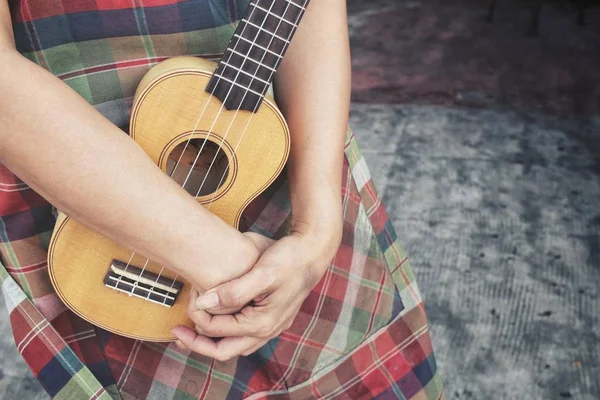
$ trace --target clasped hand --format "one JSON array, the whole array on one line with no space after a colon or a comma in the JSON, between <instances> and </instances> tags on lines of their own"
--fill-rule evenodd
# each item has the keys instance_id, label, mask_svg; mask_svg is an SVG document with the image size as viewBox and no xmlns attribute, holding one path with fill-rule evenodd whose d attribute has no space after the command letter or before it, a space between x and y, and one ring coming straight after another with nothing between
<instances>
[{"instance_id":1,"label":"clasped hand","mask_svg":"<svg viewBox=\"0 0 600 400\"><path fill-rule=\"evenodd\" d=\"M329 246L321 251L303 234L294 233L276 241L255 234L252 238L262 254L249 272L238 278L222 284L200 295L196 290L192 290L187 310L189 316L195 325L195 330L182 326L174 327L173 332L178 339L177 346L223 361L242 355L249 355L290 327L303 302L322 276L330 263L337 246Z\"/></svg>"}]
</instances>

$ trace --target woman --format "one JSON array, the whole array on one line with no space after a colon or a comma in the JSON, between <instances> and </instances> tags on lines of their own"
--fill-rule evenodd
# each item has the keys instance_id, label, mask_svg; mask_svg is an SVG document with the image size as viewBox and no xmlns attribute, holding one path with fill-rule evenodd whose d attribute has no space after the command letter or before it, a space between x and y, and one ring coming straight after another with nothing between
<instances>
[{"instance_id":1,"label":"woman","mask_svg":"<svg viewBox=\"0 0 600 400\"><path fill-rule=\"evenodd\" d=\"M185 54L212 58L221 55L249 1L173 0L119 1L93 0L19 0L0 4L0 158L3 165L0 210L3 225L2 280L18 348L47 392L57 398L281 398L418 398L437 399L443 396L427 329L426 319L413 277L351 133L346 132L349 102L350 68L345 3L338 1L315 1L309 7L274 81L276 99L290 127L292 142L287 172L247 209L244 222L251 233L241 234L198 205L195 200L150 162L142 150L118 128L126 129L134 89L151 66L165 58ZM195 331L179 326L173 330L180 341L169 345L141 342L108 333L85 322L64 307L50 285L45 264L47 245L54 222L52 205L91 228L186 276L203 295L193 294L187 310L197 326ZM234 311L254 298L258 305L246 306L236 317L208 315Z\"/></svg>"}]
</instances>

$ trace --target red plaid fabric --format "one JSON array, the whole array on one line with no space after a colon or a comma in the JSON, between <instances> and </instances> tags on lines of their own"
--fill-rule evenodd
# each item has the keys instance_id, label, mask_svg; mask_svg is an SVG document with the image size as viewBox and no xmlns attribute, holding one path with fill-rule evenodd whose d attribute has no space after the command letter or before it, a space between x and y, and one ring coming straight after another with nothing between
<instances>
[{"instance_id":1,"label":"red plaid fabric","mask_svg":"<svg viewBox=\"0 0 600 400\"><path fill-rule=\"evenodd\" d=\"M55 220L51 205L5 168L0 168L0 281L8 307L17 348L50 396L61 399L97 398L154 399L246 399L442 399L444 395L429 337L426 317L412 269L400 246L352 133L348 132L343 186L344 232L341 245L330 267L306 300L291 328L252 355L223 362L180 350L176 346L131 340L99 329L80 319L62 304L48 280L46 251ZM61 78L117 125L126 125L133 92L142 76L158 60L181 54L216 55L223 51L248 1L143 1L71 0L50 2L21 0L10 3L18 51ZM247 208L243 221L245 228L276 238L287 234L291 203L284 174L271 187Z\"/></svg>"}]
</instances>

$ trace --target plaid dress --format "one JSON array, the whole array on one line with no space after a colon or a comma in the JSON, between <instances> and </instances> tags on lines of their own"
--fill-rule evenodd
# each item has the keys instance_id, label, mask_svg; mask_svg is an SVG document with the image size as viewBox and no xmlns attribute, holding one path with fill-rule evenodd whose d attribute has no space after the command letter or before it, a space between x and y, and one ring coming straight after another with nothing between
<instances>
[{"instance_id":1,"label":"plaid dress","mask_svg":"<svg viewBox=\"0 0 600 400\"><path fill-rule=\"evenodd\" d=\"M48 394L58 399L243 399L441 399L445 397L432 350L425 313L411 266L403 252L351 131L347 133L343 186L344 233L342 243L329 269L304 303L292 326L254 354L223 362L178 349L174 344L159 344L128 339L99 329L71 313L60 300L49 282L45 254L55 221L51 205L0 164L0 282L9 310L16 346ZM134 89L151 66L167 58L184 54L217 59L224 50L249 0L9 0L18 51L65 82L114 123L126 131ZM287 234L291 203L284 174L245 211L244 227L274 238Z\"/></svg>"}]
</instances>

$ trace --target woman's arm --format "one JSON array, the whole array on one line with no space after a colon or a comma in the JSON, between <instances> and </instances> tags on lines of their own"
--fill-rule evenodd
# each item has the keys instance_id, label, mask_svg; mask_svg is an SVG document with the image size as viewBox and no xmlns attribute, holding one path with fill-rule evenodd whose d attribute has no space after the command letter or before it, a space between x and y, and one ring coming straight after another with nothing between
<instances>
[{"instance_id":1,"label":"woman's arm","mask_svg":"<svg viewBox=\"0 0 600 400\"><path fill-rule=\"evenodd\" d=\"M248 270L260 255L249 239L206 210L155 165L138 145L65 84L45 70L19 55L14 47L7 3L0 0L0 161L29 185L58 208L90 228L188 277L200 288L208 288L239 275Z\"/></svg>"},{"instance_id":2,"label":"woman's arm","mask_svg":"<svg viewBox=\"0 0 600 400\"><path fill-rule=\"evenodd\" d=\"M350 92L350 61L345 0L313 0L307 10L276 77L276 97L290 127L292 138L289 178L293 218L292 234L277 241L265 251L250 272L238 279L226 283L199 297L193 292L187 312L196 325L196 332L184 327L177 327L174 331L181 345L199 353L222 360L242 354L248 355L291 325L306 297L321 278L339 246L342 229L342 210L341 189L345 134L347 130ZM206 310L212 314L228 309L242 308L237 315L211 316ZM217 343L205 336L226 337Z\"/></svg>"},{"instance_id":3,"label":"woman's arm","mask_svg":"<svg viewBox=\"0 0 600 400\"><path fill-rule=\"evenodd\" d=\"M10 17L8 7L8 1L0 2L0 44L8 47L9 46L14 48L14 40Z\"/></svg>"},{"instance_id":4,"label":"woman's arm","mask_svg":"<svg viewBox=\"0 0 600 400\"><path fill-rule=\"evenodd\" d=\"M290 127L292 142L289 166L289 177L293 216L293 229L311 242L311 247L329 262L338 248L342 230L341 189L345 134L347 130L350 96L351 77L350 54L345 0L314 0L310 5L276 75L275 92L278 103Z\"/></svg>"}]
</instances>

